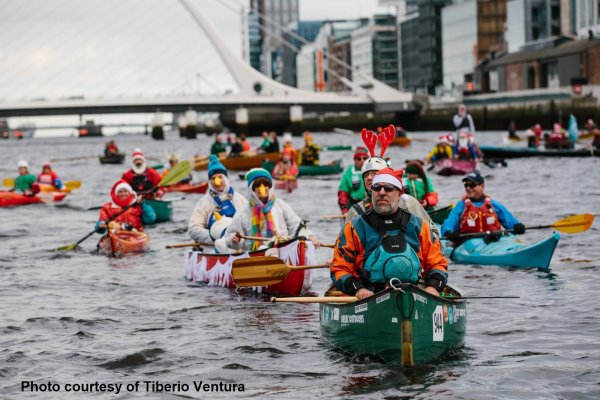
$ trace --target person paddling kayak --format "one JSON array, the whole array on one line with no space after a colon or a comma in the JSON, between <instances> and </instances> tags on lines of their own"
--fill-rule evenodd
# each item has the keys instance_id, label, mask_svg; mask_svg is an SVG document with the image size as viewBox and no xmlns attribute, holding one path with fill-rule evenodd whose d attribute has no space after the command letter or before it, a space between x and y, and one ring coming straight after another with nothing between
<instances>
[{"instance_id":1,"label":"person paddling kayak","mask_svg":"<svg viewBox=\"0 0 600 400\"><path fill-rule=\"evenodd\" d=\"M40 188L36 181L35 175L30 174L28 170L29 166L25 160L18 161L18 166L19 176L14 179L14 186L12 190L16 192L20 192L28 196L32 196L39 192Z\"/></svg>"},{"instance_id":2,"label":"person paddling kayak","mask_svg":"<svg viewBox=\"0 0 600 400\"><path fill-rule=\"evenodd\" d=\"M110 223L120 224L118 230L132 230L143 231L143 224L151 224L155 222L156 218L156 214L150 206L142 202L142 195L138 196L129 184L123 180L119 180L113 186L110 193L112 201L104 204L101 208L98 221L96 222L95 229L97 233L104 234L108 226L107 222L113 216L122 212L124 208L132 204L137 201L142 203L131 207Z\"/></svg>"},{"instance_id":3,"label":"person paddling kayak","mask_svg":"<svg viewBox=\"0 0 600 400\"><path fill-rule=\"evenodd\" d=\"M249 198L244 207L237 211L223 237L215 242L216 249L221 253L228 253L234 250L257 250L268 242L264 241L243 239L242 236L249 236L266 238L287 237L294 237L300 235L307 237L317 249L321 245L314 234L304 227L301 220L288 203L276 197L272 189L273 185L272 178L269 172L262 168L253 168L245 176L248 186L248 192Z\"/></svg>"},{"instance_id":4,"label":"person paddling kayak","mask_svg":"<svg viewBox=\"0 0 600 400\"><path fill-rule=\"evenodd\" d=\"M143 152L138 148L136 148L133 153L132 168L123 174L122 179L129 184L135 191L139 193L148 191L157 186L161 180L160 174L154 169L147 166ZM164 189L160 188L149 195L153 198L160 198L164 193Z\"/></svg>"},{"instance_id":5,"label":"person paddling kayak","mask_svg":"<svg viewBox=\"0 0 600 400\"><path fill-rule=\"evenodd\" d=\"M359 147L355 150L354 157L354 164L348 167L344 173L338 188L338 204L342 214L346 214L351 206L359 202L364 199L366 194L362 178L362 167L364 163L369 157L369 151L364 147Z\"/></svg>"},{"instance_id":6,"label":"person paddling kayak","mask_svg":"<svg viewBox=\"0 0 600 400\"><path fill-rule=\"evenodd\" d=\"M174 153L169 153L171 154L167 154L167 158L170 168L166 169L160 174L161 178L161 179L168 175L172 168L173 168L178 164L180 160L180 156L179 155ZM186 177L180 181L175 184L187 184L191 183L192 179L192 175L191 174Z\"/></svg>"},{"instance_id":7,"label":"person paddling kayak","mask_svg":"<svg viewBox=\"0 0 600 400\"><path fill-rule=\"evenodd\" d=\"M50 185L59 190L63 188L64 186L62 182L59 178L57 173L52 169L50 162L45 162L43 165L41 174L38 176L37 181L40 184Z\"/></svg>"},{"instance_id":8,"label":"person paddling kayak","mask_svg":"<svg viewBox=\"0 0 600 400\"><path fill-rule=\"evenodd\" d=\"M466 195L455 206L441 227L441 234L454 242L459 242L461 238L459 234L470 233L474 233L490 231L492 232L499 231L504 227L506 229L514 229L514 234L521 234L525 233L525 226L516 219L500 202L493 200L484 193L485 185L485 179L477 172L471 172L463 179ZM487 243L498 240L501 236L493 233L483 238Z\"/></svg>"},{"instance_id":9,"label":"person paddling kayak","mask_svg":"<svg viewBox=\"0 0 600 400\"><path fill-rule=\"evenodd\" d=\"M202 197L198 201L193 211L188 227L188 232L190 236L194 241L204 243L212 243L216 240L221 238L235 214L237 210L241 209L247 204L247 199L231 187L228 178L228 171L214 154L209 157L208 173L209 181L209 191Z\"/></svg>"},{"instance_id":10,"label":"person paddling kayak","mask_svg":"<svg viewBox=\"0 0 600 400\"><path fill-rule=\"evenodd\" d=\"M404 170L403 183L406 188L409 195L417 199L426 210L432 210L438 202L438 194L435 190L433 184L423 169L420 163L414 162L409 162Z\"/></svg>"},{"instance_id":11,"label":"person paddling kayak","mask_svg":"<svg viewBox=\"0 0 600 400\"><path fill-rule=\"evenodd\" d=\"M354 295L361 299L371 296L378 291L383 290L392 278L396 278L403 282L416 284L420 275L425 282L424 290L437 296L447 283L447 261L442 254L439 240L432 235L429 225L420 218L399 208L399 201L403 191L401 179L403 171L384 168L377 173L373 181L371 197L373 207L371 211L353 219L345 225L336 242L333 260L330 267L332 279L337 289L349 295Z\"/></svg>"}]
</instances>

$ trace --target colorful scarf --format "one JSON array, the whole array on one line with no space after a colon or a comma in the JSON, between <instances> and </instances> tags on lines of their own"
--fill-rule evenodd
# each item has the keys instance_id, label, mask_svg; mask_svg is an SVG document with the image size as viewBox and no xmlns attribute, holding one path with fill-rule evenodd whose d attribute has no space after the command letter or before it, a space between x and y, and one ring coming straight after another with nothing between
<instances>
[{"instance_id":1,"label":"colorful scarf","mask_svg":"<svg viewBox=\"0 0 600 400\"><path fill-rule=\"evenodd\" d=\"M266 220L267 225L266 230L266 237L271 238L275 230L274 222L271 211L275 201L273 196L267 203L263 205L254 199L250 199L250 205L252 208L252 217L251 221L252 225L251 230L251 235L256 236L263 237L262 233L262 229ZM258 249L262 243L261 241L252 241L251 251L258 250Z\"/></svg>"}]
</instances>

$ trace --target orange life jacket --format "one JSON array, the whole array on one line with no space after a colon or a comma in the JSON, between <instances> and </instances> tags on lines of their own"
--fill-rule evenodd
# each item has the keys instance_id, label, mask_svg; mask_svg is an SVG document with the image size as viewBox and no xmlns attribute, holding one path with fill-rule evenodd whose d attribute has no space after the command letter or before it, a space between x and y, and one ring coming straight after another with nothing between
<instances>
[{"instance_id":1,"label":"orange life jacket","mask_svg":"<svg viewBox=\"0 0 600 400\"><path fill-rule=\"evenodd\" d=\"M465 203L465 208L461 216L460 223L460 233L473 233L491 231L498 231L502 229L498 216L492 206L491 200L487 194L481 207L476 207L469 198L465 196L463 199Z\"/></svg>"}]
</instances>

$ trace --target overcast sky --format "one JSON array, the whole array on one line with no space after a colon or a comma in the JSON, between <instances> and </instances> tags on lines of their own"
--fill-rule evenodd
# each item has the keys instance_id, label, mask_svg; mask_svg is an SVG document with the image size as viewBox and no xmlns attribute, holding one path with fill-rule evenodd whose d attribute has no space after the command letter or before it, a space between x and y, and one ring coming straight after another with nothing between
<instances>
[{"instance_id":1,"label":"overcast sky","mask_svg":"<svg viewBox=\"0 0 600 400\"><path fill-rule=\"evenodd\" d=\"M176 0L0 0L0 101L17 100L65 99L71 97L102 98L145 97L200 94L204 95L222 93L228 90L236 91L236 85L212 45L182 4ZM241 6L249 3L245 0L193 0L236 56L241 57ZM377 6L377 0L300 0L300 20L308 20L358 18L392 10Z\"/></svg>"}]
</instances>

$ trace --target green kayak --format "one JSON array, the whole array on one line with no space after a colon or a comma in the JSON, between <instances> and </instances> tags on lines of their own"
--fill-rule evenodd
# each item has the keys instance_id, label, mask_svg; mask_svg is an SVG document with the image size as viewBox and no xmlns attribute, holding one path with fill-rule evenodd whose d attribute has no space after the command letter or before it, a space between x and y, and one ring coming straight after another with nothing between
<instances>
[{"instance_id":1,"label":"green kayak","mask_svg":"<svg viewBox=\"0 0 600 400\"><path fill-rule=\"evenodd\" d=\"M461 293L447 286L441 297L433 296L414 285L389 282L391 287L371 297L351 303L320 303L320 315L321 335L334 346L351 355L374 355L390 363L399 363L406 366L426 363L447 353L463 345L466 328L466 300L460 300Z\"/></svg>"},{"instance_id":2,"label":"green kayak","mask_svg":"<svg viewBox=\"0 0 600 400\"><path fill-rule=\"evenodd\" d=\"M352 146L348 145L334 145L330 146L324 146L320 149L323 151L347 151L352 150Z\"/></svg>"},{"instance_id":3,"label":"green kayak","mask_svg":"<svg viewBox=\"0 0 600 400\"><path fill-rule=\"evenodd\" d=\"M450 213L454 206L454 204L451 204L445 207L429 210L427 212L431 218L433 222L437 224L442 225L443 223Z\"/></svg>"},{"instance_id":4,"label":"green kayak","mask_svg":"<svg viewBox=\"0 0 600 400\"><path fill-rule=\"evenodd\" d=\"M156 223L171 221L173 213L172 205L172 201L151 200L147 199L143 202L145 202L150 205L156 214Z\"/></svg>"},{"instance_id":5,"label":"green kayak","mask_svg":"<svg viewBox=\"0 0 600 400\"><path fill-rule=\"evenodd\" d=\"M298 166L299 172L299 176L308 176L329 175L338 174L343 172L343 169L341 165L341 160L337 160L331 163L319 165L302 165ZM262 167L271 173L276 163L268 161L263 161Z\"/></svg>"}]
</instances>

